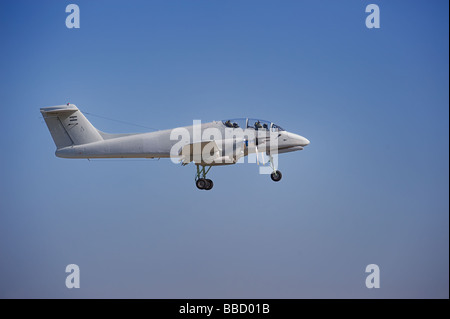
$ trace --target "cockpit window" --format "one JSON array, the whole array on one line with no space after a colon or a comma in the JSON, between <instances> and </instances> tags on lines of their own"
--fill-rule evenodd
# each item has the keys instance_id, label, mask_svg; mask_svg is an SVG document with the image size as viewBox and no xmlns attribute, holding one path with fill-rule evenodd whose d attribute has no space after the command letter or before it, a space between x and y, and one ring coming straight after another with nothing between
<instances>
[{"instance_id":1,"label":"cockpit window","mask_svg":"<svg viewBox=\"0 0 450 319\"><path fill-rule=\"evenodd\" d=\"M285 131L283 128L277 125L272 123L272 131L275 132L281 131Z\"/></svg>"},{"instance_id":2,"label":"cockpit window","mask_svg":"<svg viewBox=\"0 0 450 319\"><path fill-rule=\"evenodd\" d=\"M256 119L248 119L248 122L247 127L249 128L253 128L256 130L269 130L271 125L272 124L268 121Z\"/></svg>"},{"instance_id":3,"label":"cockpit window","mask_svg":"<svg viewBox=\"0 0 450 319\"><path fill-rule=\"evenodd\" d=\"M283 128L269 121L267 121L259 119L255 119L249 118L248 120L245 118L235 118L237 119L233 119L223 120L222 122L226 127L231 128L243 128L241 129L251 128L257 130L271 130L272 132L285 131Z\"/></svg>"},{"instance_id":4,"label":"cockpit window","mask_svg":"<svg viewBox=\"0 0 450 319\"><path fill-rule=\"evenodd\" d=\"M246 119L244 118L239 118L235 119L231 119L222 121L225 126L231 128L240 128L245 129L246 127Z\"/></svg>"}]
</instances>

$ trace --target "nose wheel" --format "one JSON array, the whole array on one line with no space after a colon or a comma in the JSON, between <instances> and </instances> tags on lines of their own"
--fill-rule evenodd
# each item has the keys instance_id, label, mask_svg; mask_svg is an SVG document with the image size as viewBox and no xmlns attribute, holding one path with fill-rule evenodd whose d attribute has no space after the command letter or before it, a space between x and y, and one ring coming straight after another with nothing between
<instances>
[{"instance_id":1,"label":"nose wheel","mask_svg":"<svg viewBox=\"0 0 450 319\"><path fill-rule=\"evenodd\" d=\"M269 164L273 171L271 174L271 179L275 182L277 182L281 180L282 178L282 173L278 170L276 170L276 166L273 158L271 154L269 157Z\"/></svg>"},{"instance_id":2,"label":"nose wheel","mask_svg":"<svg viewBox=\"0 0 450 319\"><path fill-rule=\"evenodd\" d=\"M282 175L280 171L278 170L277 170L272 173L271 174L271 179L276 182L280 181L282 177Z\"/></svg>"},{"instance_id":3,"label":"nose wheel","mask_svg":"<svg viewBox=\"0 0 450 319\"><path fill-rule=\"evenodd\" d=\"M197 172L195 180L196 185L198 189L203 190L210 190L212 189L214 184L212 180L206 178L207 173L208 173L211 168L211 165L207 170L204 165L200 170L200 165L197 165Z\"/></svg>"}]
</instances>

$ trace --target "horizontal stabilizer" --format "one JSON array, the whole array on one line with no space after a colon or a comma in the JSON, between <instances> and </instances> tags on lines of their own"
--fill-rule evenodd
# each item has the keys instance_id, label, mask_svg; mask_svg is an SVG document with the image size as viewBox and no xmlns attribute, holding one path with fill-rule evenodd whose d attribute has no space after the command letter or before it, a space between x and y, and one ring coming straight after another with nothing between
<instances>
[{"instance_id":1,"label":"horizontal stabilizer","mask_svg":"<svg viewBox=\"0 0 450 319\"><path fill-rule=\"evenodd\" d=\"M67 113L72 113L78 111L78 108L74 105L70 104L68 105L64 105L49 107L41 108L40 110L42 114L48 114Z\"/></svg>"}]
</instances>

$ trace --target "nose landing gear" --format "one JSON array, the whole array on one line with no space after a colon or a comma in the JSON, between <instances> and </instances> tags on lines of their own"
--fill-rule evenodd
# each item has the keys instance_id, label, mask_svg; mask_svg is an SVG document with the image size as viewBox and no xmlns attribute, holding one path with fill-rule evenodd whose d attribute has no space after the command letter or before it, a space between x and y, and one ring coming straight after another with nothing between
<instances>
[{"instance_id":1,"label":"nose landing gear","mask_svg":"<svg viewBox=\"0 0 450 319\"><path fill-rule=\"evenodd\" d=\"M269 159L269 163L273 171L271 174L271 179L275 182L277 182L281 180L282 178L282 173L278 170L275 169L275 166L274 161L272 155L270 155Z\"/></svg>"}]
</instances>

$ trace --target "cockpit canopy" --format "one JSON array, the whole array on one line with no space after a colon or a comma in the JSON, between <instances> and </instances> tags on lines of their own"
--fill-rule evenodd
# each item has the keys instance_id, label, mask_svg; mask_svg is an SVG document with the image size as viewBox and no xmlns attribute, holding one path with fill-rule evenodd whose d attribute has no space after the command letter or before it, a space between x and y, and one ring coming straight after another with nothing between
<instances>
[{"instance_id":1,"label":"cockpit canopy","mask_svg":"<svg viewBox=\"0 0 450 319\"><path fill-rule=\"evenodd\" d=\"M283 128L269 121L261 120L262 119L242 118L238 118L236 119L232 119L224 120L222 121L225 126L231 128L243 128L241 129L251 128L257 130L270 130L273 132L281 131L285 131Z\"/></svg>"}]
</instances>

